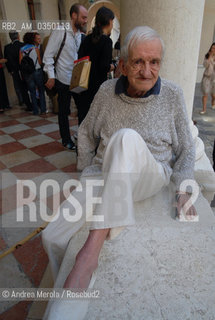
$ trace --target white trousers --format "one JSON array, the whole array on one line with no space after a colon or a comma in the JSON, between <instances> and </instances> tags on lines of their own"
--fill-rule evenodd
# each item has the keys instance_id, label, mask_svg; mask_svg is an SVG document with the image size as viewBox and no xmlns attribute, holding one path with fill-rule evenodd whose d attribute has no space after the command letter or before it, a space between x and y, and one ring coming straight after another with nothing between
<instances>
[{"instance_id":1,"label":"white trousers","mask_svg":"<svg viewBox=\"0 0 215 320\"><path fill-rule=\"evenodd\" d=\"M58 219L50 223L42 233L43 243L45 249L48 255L54 279L56 278L61 263L67 246L72 236L86 223L86 219L90 221L89 230L98 229L111 228L108 239L113 239L126 226L135 224L135 218L133 204L137 201L141 201L154 195L159 192L161 188L169 183L169 177L167 177L161 164L155 160L141 136L135 131L131 129L120 129L111 138L105 151L103 162L102 172L100 177L86 177L81 179L82 191L77 188L71 194L67 200L60 206ZM88 199L91 194L92 189L91 182L96 179L100 185L103 181L104 186L97 188L93 197L100 198L101 204L94 205L93 211L89 212ZM82 209L82 214L79 220L75 222L70 222L65 217L64 211L74 217L74 212L80 210L80 204Z\"/></svg>"}]
</instances>

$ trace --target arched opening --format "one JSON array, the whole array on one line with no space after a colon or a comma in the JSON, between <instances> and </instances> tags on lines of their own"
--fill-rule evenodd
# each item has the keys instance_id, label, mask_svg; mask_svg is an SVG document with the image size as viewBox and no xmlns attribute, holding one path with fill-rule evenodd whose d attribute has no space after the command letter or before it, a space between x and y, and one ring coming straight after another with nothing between
<instances>
[{"instance_id":1,"label":"arched opening","mask_svg":"<svg viewBox=\"0 0 215 320\"><path fill-rule=\"evenodd\" d=\"M113 47L114 45L118 39L120 32L120 15L119 10L112 2L108 1L98 1L95 3L89 8L88 13L88 27L87 32L88 32L93 28L95 21L95 17L96 13L100 7L104 6L110 9L114 12L115 17L111 34L111 38L113 42Z\"/></svg>"}]
</instances>

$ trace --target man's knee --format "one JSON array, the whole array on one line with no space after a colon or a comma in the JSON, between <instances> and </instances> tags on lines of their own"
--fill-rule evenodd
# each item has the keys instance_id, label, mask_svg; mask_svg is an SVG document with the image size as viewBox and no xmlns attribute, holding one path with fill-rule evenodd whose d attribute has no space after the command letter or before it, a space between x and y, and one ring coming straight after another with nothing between
<instances>
[{"instance_id":1,"label":"man's knee","mask_svg":"<svg viewBox=\"0 0 215 320\"><path fill-rule=\"evenodd\" d=\"M124 128L126 129L121 129L114 133L111 138L106 148L103 160L103 166L102 168L103 172L109 172L110 168L113 164L117 165L118 170L121 172L122 169L127 170L139 166L139 164L144 162L147 152L147 146L145 142L138 132L132 129Z\"/></svg>"},{"instance_id":2,"label":"man's knee","mask_svg":"<svg viewBox=\"0 0 215 320\"><path fill-rule=\"evenodd\" d=\"M127 152L131 152L144 145L146 145L145 142L138 132L132 129L128 128L124 128L120 129L113 134L109 142L109 149L113 147L119 146L117 147L120 148L120 147L123 149Z\"/></svg>"},{"instance_id":3,"label":"man's knee","mask_svg":"<svg viewBox=\"0 0 215 320\"><path fill-rule=\"evenodd\" d=\"M136 130L129 128L122 128L118 130L112 135L111 139L116 139L116 138L120 139L139 136L140 137L141 137Z\"/></svg>"}]
</instances>

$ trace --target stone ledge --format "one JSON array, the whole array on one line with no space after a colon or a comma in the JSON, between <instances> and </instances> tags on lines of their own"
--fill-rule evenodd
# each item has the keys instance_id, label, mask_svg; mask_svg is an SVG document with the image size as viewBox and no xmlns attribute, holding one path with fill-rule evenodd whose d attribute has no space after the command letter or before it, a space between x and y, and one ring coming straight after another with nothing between
<instances>
[{"instance_id":1,"label":"stone ledge","mask_svg":"<svg viewBox=\"0 0 215 320\"><path fill-rule=\"evenodd\" d=\"M167 197L167 191L163 190L156 196L138 204L136 208L136 225L124 229L118 237L110 241L106 241L102 250L94 288L101 291L101 299L91 300L85 319L91 320L100 319L145 319L172 319L176 320L187 319L213 319L215 312L214 296L215 288L215 217L206 199L200 193L196 205L200 220L196 222L185 223L174 220L174 210L171 197ZM76 254L83 244L88 234L87 228L83 227L71 240L66 252L55 286L61 287L74 262Z\"/></svg>"}]
</instances>

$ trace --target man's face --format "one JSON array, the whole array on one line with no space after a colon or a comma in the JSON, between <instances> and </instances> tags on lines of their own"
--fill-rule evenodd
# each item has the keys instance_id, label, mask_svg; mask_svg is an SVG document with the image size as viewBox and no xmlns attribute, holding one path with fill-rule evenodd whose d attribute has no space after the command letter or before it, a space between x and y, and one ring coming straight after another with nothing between
<instances>
[{"instance_id":1,"label":"man's face","mask_svg":"<svg viewBox=\"0 0 215 320\"><path fill-rule=\"evenodd\" d=\"M36 35L34 39L35 44L38 46L41 42L41 36L40 35Z\"/></svg>"},{"instance_id":2,"label":"man's face","mask_svg":"<svg viewBox=\"0 0 215 320\"><path fill-rule=\"evenodd\" d=\"M132 97L138 97L142 96L154 86L158 79L161 64L162 54L162 48L161 43L159 39L155 39L147 41L138 43L130 49L128 61L127 62L121 61L120 63L122 74L128 78L128 83L129 83L127 91L128 95Z\"/></svg>"},{"instance_id":3,"label":"man's face","mask_svg":"<svg viewBox=\"0 0 215 320\"><path fill-rule=\"evenodd\" d=\"M81 6L80 8L79 6L79 12L78 14L74 13L73 14L72 18L74 22L74 27L75 25L76 29L81 31L82 32L86 32L87 22L88 11L86 10L87 9Z\"/></svg>"}]
</instances>

